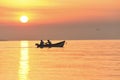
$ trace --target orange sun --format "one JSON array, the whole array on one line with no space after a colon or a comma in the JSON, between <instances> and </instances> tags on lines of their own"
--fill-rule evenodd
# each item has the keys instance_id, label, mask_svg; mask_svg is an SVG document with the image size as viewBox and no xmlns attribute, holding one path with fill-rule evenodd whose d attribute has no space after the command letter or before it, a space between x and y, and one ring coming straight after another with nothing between
<instances>
[{"instance_id":1,"label":"orange sun","mask_svg":"<svg viewBox=\"0 0 120 80\"><path fill-rule=\"evenodd\" d=\"M20 22L23 23L27 23L29 19L27 16L21 16L20 18Z\"/></svg>"}]
</instances>

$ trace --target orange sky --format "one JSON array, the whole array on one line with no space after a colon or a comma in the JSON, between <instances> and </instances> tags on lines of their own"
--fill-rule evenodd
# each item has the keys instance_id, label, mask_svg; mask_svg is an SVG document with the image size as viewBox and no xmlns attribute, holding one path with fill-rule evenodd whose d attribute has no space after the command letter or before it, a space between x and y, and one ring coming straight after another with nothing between
<instances>
[{"instance_id":1,"label":"orange sky","mask_svg":"<svg viewBox=\"0 0 120 80\"><path fill-rule=\"evenodd\" d=\"M116 39L120 38L120 0L10 0L0 0L0 39L7 40L29 40L38 39L36 40L43 39ZM23 16L21 15L25 15L29 17L29 22L24 24L19 21L20 16Z\"/></svg>"},{"instance_id":2,"label":"orange sky","mask_svg":"<svg viewBox=\"0 0 120 80\"><path fill-rule=\"evenodd\" d=\"M120 9L119 2L120 4L120 1L116 0L13 0L11 1L7 0L4 0L0 1L0 19L0 23L9 23L7 24L14 23L19 23L19 18L21 15L25 15L29 16L30 20L30 23L43 23L45 24L53 22L56 23L70 21L75 21L79 20L81 21L88 20L88 21L92 19L102 19L109 18L113 19L115 17L119 17L119 15L118 13Z\"/></svg>"}]
</instances>

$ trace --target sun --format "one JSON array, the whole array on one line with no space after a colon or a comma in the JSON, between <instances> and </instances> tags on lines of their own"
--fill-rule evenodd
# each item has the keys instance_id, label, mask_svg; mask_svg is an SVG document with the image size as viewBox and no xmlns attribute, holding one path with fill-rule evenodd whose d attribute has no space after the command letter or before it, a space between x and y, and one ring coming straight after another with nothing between
<instances>
[{"instance_id":1,"label":"sun","mask_svg":"<svg viewBox=\"0 0 120 80\"><path fill-rule=\"evenodd\" d=\"M20 18L20 22L23 23L27 23L29 19L28 16L21 16Z\"/></svg>"}]
</instances>

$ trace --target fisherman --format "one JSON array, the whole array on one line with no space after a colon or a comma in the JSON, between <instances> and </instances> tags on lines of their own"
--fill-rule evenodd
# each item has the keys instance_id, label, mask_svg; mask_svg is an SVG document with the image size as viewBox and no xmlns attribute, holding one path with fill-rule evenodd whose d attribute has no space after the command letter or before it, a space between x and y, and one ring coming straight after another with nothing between
<instances>
[{"instance_id":1,"label":"fisherman","mask_svg":"<svg viewBox=\"0 0 120 80\"><path fill-rule=\"evenodd\" d=\"M49 40L47 40L49 45L51 45L53 43Z\"/></svg>"},{"instance_id":2,"label":"fisherman","mask_svg":"<svg viewBox=\"0 0 120 80\"><path fill-rule=\"evenodd\" d=\"M40 42L40 46L44 46L44 41L42 39Z\"/></svg>"},{"instance_id":3,"label":"fisherman","mask_svg":"<svg viewBox=\"0 0 120 80\"><path fill-rule=\"evenodd\" d=\"M52 43L50 40L49 41L48 39L46 44L50 46L48 47L51 47Z\"/></svg>"}]
</instances>

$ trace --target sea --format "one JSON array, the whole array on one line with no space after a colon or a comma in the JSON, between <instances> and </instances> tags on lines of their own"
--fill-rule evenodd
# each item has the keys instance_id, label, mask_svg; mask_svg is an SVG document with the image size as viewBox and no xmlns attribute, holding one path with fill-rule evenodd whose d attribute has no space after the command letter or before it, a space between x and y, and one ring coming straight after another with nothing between
<instances>
[{"instance_id":1,"label":"sea","mask_svg":"<svg viewBox=\"0 0 120 80\"><path fill-rule=\"evenodd\" d=\"M39 41L37 40L33 41L29 41L25 40L27 41L0 41L0 80L120 80L120 40L66 40L66 42L63 48L36 48L35 43L39 43ZM62 40L54 40L53 43L59 42Z\"/></svg>"}]
</instances>

